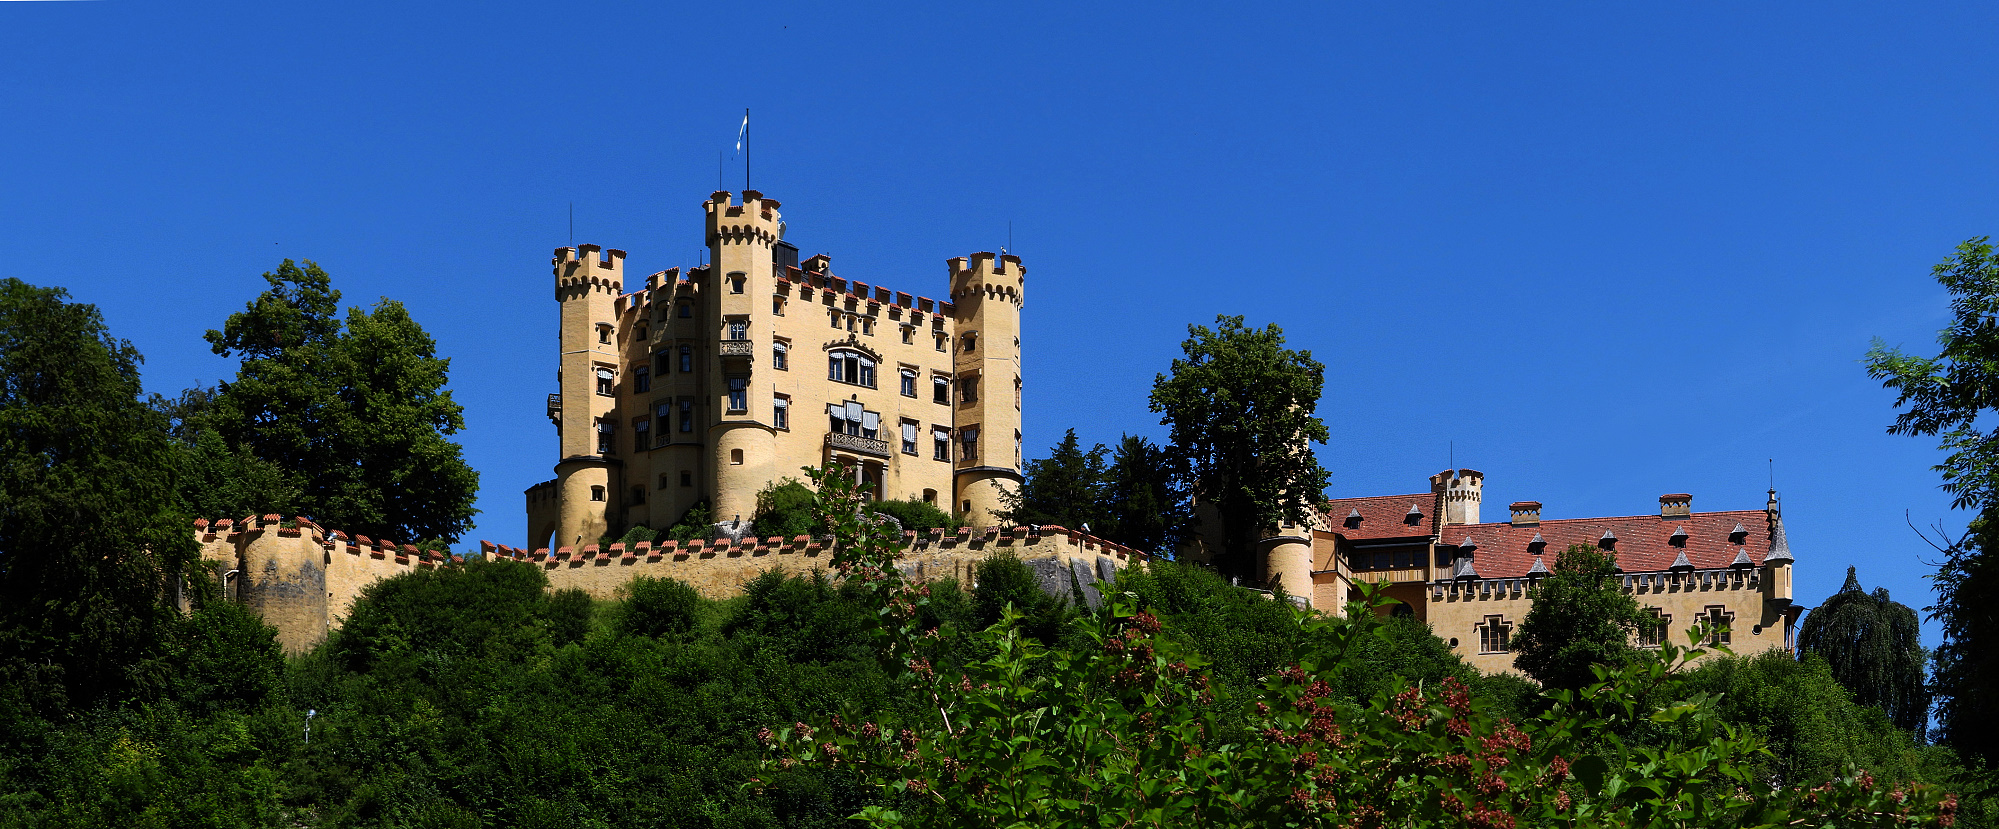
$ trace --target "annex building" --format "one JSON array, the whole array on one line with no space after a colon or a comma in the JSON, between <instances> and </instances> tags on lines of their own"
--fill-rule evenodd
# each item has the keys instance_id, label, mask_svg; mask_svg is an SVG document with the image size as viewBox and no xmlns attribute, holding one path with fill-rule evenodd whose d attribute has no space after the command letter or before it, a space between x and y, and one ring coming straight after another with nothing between
<instances>
[{"instance_id":1,"label":"annex building","mask_svg":"<svg viewBox=\"0 0 1999 829\"><path fill-rule=\"evenodd\" d=\"M936 299L837 276L824 253L802 261L786 236L778 201L746 189L739 203L725 190L703 202L709 263L683 272L673 268L627 284L623 251L588 245L555 250L552 266L560 323L557 384L546 405L558 437L553 479L525 490L530 549L582 547L638 524L662 530L705 502L720 532L739 539L748 532L760 490L809 466L840 465L880 497L931 502L970 527L995 527L1002 490L1020 482L1021 396L1020 327L1025 270L1017 256L980 253L948 260L946 296Z\"/></svg>"},{"instance_id":2,"label":"annex building","mask_svg":"<svg viewBox=\"0 0 1999 829\"><path fill-rule=\"evenodd\" d=\"M1286 527L1263 542L1265 579L1325 611L1340 612L1357 582L1384 583L1388 595L1404 603L1394 609L1427 622L1458 654L1482 671L1512 670L1511 633L1529 610L1539 583L1571 545L1583 544L1615 553L1622 586L1654 620L1637 636L1639 646L1655 646L1665 638L1684 645L1686 631L1700 620L1725 629L1709 639L1743 653L1794 647L1795 624L1804 609L1792 603L1792 556L1774 489L1761 509L1695 512L1688 493L1660 495L1657 513L1607 517L1546 519L1540 501L1513 502L1507 521L1485 522L1481 514L1483 474L1469 468L1433 474L1428 492L1330 500L1309 527Z\"/></svg>"}]
</instances>

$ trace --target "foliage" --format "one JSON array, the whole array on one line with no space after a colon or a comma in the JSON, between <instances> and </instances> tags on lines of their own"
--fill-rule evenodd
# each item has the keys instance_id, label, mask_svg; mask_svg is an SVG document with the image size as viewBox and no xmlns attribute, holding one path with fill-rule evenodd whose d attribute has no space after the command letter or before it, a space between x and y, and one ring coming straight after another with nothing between
<instances>
[{"instance_id":1,"label":"foliage","mask_svg":"<svg viewBox=\"0 0 1999 829\"><path fill-rule=\"evenodd\" d=\"M382 661L412 658L418 652L440 653L463 657L517 650L545 634L550 625L550 599L546 592L547 578L539 568L476 558L460 566L420 569L364 588L352 611L331 641L331 653L350 669L365 672Z\"/></svg>"},{"instance_id":2,"label":"foliage","mask_svg":"<svg viewBox=\"0 0 1999 829\"><path fill-rule=\"evenodd\" d=\"M684 543L695 540L712 538L715 531L713 517L708 499L703 498L691 506L676 523L669 527L663 534L669 539L677 542Z\"/></svg>"},{"instance_id":3,"label":"foliage","mask_svg":"<svg viewBox=\"0 0 1999 829\"><path fill-rule=\"evenodd\" d=\"M609 542L625 544L628 549L640 542L649 542L658 539L659 533L642 524L635 524L627 529L623 535Z\"/></svg>"},{"instance_id":4,"label":"foliage","mask_svg":"<svg viewBox=\"0 0 1999 829\"><path fill-rule=\"evenodd\" d=\"M67 292L0 279L0 706L25 705L55 715L157 690L163 680L174 612L158 600L164 591L180 591L184 569L197 555L188 516L174 508L176 456L162 417L140 400L139 354L128 342L112 338L95 306L66 301Z\"/></svg>"},{"instance_id":5,"label":"foliage","mask_svg":"<svg viewBox=\"0 0 1999 829\"><path fill-rule=\"evenodd\" d=\"M1256 579L1255 546L1265 531L1283 524L1303 522L1322 498L1330 474L1319 465L1308 444L1328 440L1327 428L1314 414L1322 391L1324 367L1307 352L1285 348L1282 331L1274 324L1259 330L1244 327L1241 316L1219 316L1216 329L1192 325L1182 347L1186 357L1172 361L1171 375L1158 374L1149 402L1171 431L1170 451L1189 499L1211 509L1221 525L1202 532L1221 543L1213 564L1227 574Z\"/></svg>"},{"instance_id":6,"label":"foliage","mask_svg":"<svg viewBox=\"0 0 1999 829\"><path fill-rule=\"evenodd\" d=\"M1711 655L1687 675L1686 688L1713 696L1722 718L1765 742L1771 753L1761 764L1760 777L1784 785L1827 779L1848 766L1864 768L1888 783L1930 779L1936 748L1919 748L1908 732L1898 729L1880 710L1860 703L1836 681L1825 659L1810 653L1801 661L1782 651L1768 651L1752 656Z\"/></svg>"},{"instance_id":7,"label":"foliage","mask_svg":"<svg viewBox=\"0 0 1999 829\"><path fill-rule=\"evenodd\" d=\"M177 625L172 647L172 661L175 666L169 686L169 695L196 714L211 714L218 711L251 711L262 707L267 700L282 690L285 664L275 629L265 623L256 613L232 601L207 601Z\"/></svg>"},{"instance_id":8,"label":"foliage","mask_svg":"<svg viewBox=\"0 0 1999 829\"><path fill-rule=\"evenodd\" d=\"M1942 629L1942 641L1934 651L1930 691L1936 702L1937 738L1963 752L1991 762L1999 761L1999 615L1990 599L1999 588L1999 574L1990 552L1999 548L1999 426L1980 418L1999 409L1999 373L1993 356L1999 353L1999 260L1986 236L1965 241L1931 273L1951 295L1952 324L1938 334L1939 353L1934 357L1912 355L1876 339L1865 357L1868 374L1899 394L1894 405L1902 411L1888 430L1891 434L1938 436L1947 458L1935 467L1958 508L1976 511L1964 535L1939 545L1945 555L1934 578L1939 600L1929 610Z\"/></svg>"},{"instance_id":9,"label":"foliage","mask_svg":"<svg viewBox=\"0 0 1999 829\"><path fill-rule=\"evenodd\" d=\"M801 535L814 535L816 527L812 509L814 495L810 488L792 478L785 478L766 485L756 498L756 510L752 518L756 533L761 536L776 536L791 538Z\"/></svg>"},{"instance_id":10,"label":"foliage","mask_svg":"<svg viewBox=\"0 0 1999 829\"><path fill-rule=\"evenodd\" d=\"M1003 520L1015 525L1055 525L1073 529L1089 526L1100 529L1107 521L1102 501L1107 451L1100 444L1087 451L1083 450L1073 428L1068 430L1047 458L1031 460L1025 464L1023 482L1016 492L1002 492L1001 498L1008 511Z\"/></svg>"},{"instance_id":11,"label":"foliage","mask_svg":"<svg viewBox=\"0 0 1999 829\"><path fill-rule=\"evenodd\" d=\"M699 596L690 585L676 579L641 576L633 579L622 588L622 600L615 618L614 627L617 632L626 635L655 637L683 635L694 629L698 622Z\"/></svg>"},{"instance_id":12,"label":"foliage","mask_svg":"<svg viewBox=\"0 0 1999 829\"><path fill-rule=\"evenodd\" d=\"M309 261L300 265L286 259L276 271L263 274L270 288L206 336L216 354L242 358L236 379L224 383L204 418L227 441L285 470L302 489L298 506L320 523L378 537L455 539L470 526L478 478L449 437L464 427L462 409L445 388L450 360L436 356L436 344L397 301L383 299L370 310L350 308L344 323L334 317L340 297L325 272Z\"/></svg>"},{"instance_id":13,"label":"foliage","mask_svg":"<svg viewBox=\"0 0 1999 829\"><path fill-rule=\"evenodd\" d=\"M1798 636L1799 650L1822 657L1833 676L1861 704L1881 709L1897 728L1910 732L1920 743L1926 729L1930 707L1924 683L1925 654L1920 641L1920 625L1914 609L1891 600L1887 588L1878 588L1870 595L1861 588L1855 567L1849 567L1844 587L1807 616Z\"/></svg>"},{"instance_id":14,"label":"foliage","mask_svg":"<svg viewBox=\"0 0 1999 829\"><path fill-rule=\"evenodd\" d=\"M955 529L956 523L949 514L933 504L916 499L879 501L871 506L872 511L884 514L896 519L904 531L913 531L923 535L934 529Z\"/></svg>"},{"instance_id":15,"label":"foliage","mask_svg":"<svg viewBox=\"0 0 1999 829\"><path fill-rule=\"evenodd\" d=\"M1538 587L1533 604L1510 641L1516 667L1549 688L1579 689L1594 681L1593 666L1620 667L1636 655L1629 639L1646 620L1635 599L1617 588L1615 555L1587 544L1572 544L1558 557L1552 572Z\"/></svg>"},{"instance_id":16,"label":"foliage","mask_svg":"<svg viewBox=\"0 0 1999 829\"><path fill-rule=\"evenodd\" d=\"M1045 591L1033 569L1010 550L1003 550L982 560L975 569L975 582L971 595L969 623L980 629L999 622L1010 608L1020 619L1020 627L1026 634L1048 644L1058 640L1074 617L1067 585L1061 585L1060 595ZM1066 578L1069 574L1065 567L1061 574Z\"/></svg>"},{"instance_id":17,"label":"foliage","mask_svg":"<svg viewBox=\"0 0 1999 829\"><path fill-rule=\"evenodd\" d=\"M1001 493L1008 513L1001 519L1017 525L1053 524L1073 529L1088 528L1093 535L1148 552L1166 551L1177 541L1186 521L1184 506L1173 480L1172 458L1160 448L1141 437L1125 435L1113 451L1099 444L1085 451L1071 428L1046 458L1028 461L1024 470L1024 481L1017 491Z\"/></svg>"}]
</instances>

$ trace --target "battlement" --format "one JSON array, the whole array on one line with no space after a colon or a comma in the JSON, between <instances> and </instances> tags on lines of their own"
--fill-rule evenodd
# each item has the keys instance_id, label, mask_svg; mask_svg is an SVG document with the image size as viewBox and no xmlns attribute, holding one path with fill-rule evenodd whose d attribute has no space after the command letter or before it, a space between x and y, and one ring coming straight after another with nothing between
<instances>
[{"instance_id":1,"label":"battlement","mask_svg":"<svg viewBox=\"0 0 1999 829\"><path fill-rule=\"evenodd\" d=\"M809 299L812 292L820 291L864 302L871 306L893 307L919 317L925 313L949 317L954 311L953 303L935 301L928 298L854 280L849 280L834 276L829 273L798 268L784 268L777 275L779 285L797 287L802 298Z\"/></svg>"},{"instance_id":2,"label":"battlement","mask_svg":"<svg viewBox=\"0 0 1999 829\"><path fill-rule=\"evenodd\" d=\"M997 255L990 252L978 252L966 257L957 257L946 261L949 269L952 299L958 300L975 293L981 293L990 298L1003 298L1016 303L1021 302L1024 285L1025 269L1019 257L1011 254Z\"/></svg>"},{"instance_id":3,"label":"battlement","mask_svg":"<svg viewBox=\"0 0 1999 829\"><path fill-rule=\"evenodd\" d=\"M598 599L614 598L617 589L636 576L671 577L688 583L709 599L724 599L739 594L742 585L770 569L801 574L828 567L834 547L823 540L801 535L789 538L781 537L652 542L549 548L530 550L481 541L481 555L488 559L525 562L543 568L554 589L579 588ZM1010 550L1023 559L1053 561L1075 573L1080 586L1111 578L1118 569L1149 560L1143 552L1060 526L1047 525L1038 527L936 529L926 534L905 531L897 567L916 580L954 576L968 582L977 563L997 551Z\"/></svg>"},{"instance_id":4,"label":"battlement","mask_svg":"<svg viewBox=\"0 0 1999 829\"><path fill-rule=\"evenodd\" d=\"M615 296L622 293L622 266L627 252L617 249L605 249L595 244L586 244L575 247L556 248L551 261L553 275L556 276L558 301L568 295L599 291Z\"/></svg>"},{"instance_id":5,"label":"battlement","mask_svg":"<svg viewBox=\"0 0 1999 829\"><path fill-rule=\"evenodd\" d=\"M778 240L778 228L781 223L780 203L774 199L768 199L756 190L745 190L741 204L734 202L730 191L715 191L705 203L707 239L712 243L718 241L733 244L761 243L766 245L774 243Z\"/></svg>"}]
</instances>

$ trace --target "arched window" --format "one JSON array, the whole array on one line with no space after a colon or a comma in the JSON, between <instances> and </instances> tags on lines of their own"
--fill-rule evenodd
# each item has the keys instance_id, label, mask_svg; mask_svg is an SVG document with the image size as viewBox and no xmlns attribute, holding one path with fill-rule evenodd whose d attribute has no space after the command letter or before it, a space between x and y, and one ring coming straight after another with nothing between
<instances>
[{"instance_id":1,"label":"arched window","mask_svg":"<svg viewBox=\"0 0 1999 829\"><path fill-rule=\"evenodd\" d=\"M829 353L829 379L836 381L874 388L876 384L875 373L876 366L873 359L856 351L846 350L837 350Z\"/></svg>"},{"instance_id":2,"label":"arched window","mask_svg":"<svg viewBox=\"0 0 1999 829\"><path fill-rule=\"evenodd\" d=\"M742 465L744 462L744 451L740 448L736 449L732 449L730 455L730 465Z\"/></svg>"}]
</instances>

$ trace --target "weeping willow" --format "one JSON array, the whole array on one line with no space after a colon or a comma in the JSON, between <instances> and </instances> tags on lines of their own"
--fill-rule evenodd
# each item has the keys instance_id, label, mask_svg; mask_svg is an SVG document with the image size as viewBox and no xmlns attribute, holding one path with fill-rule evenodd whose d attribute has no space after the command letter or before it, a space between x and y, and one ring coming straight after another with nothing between
<instances>
[{"instance_id":1,"label":"weeping willow","mask_svg":"<svg viewBox=\"0 0 1999 829\"><path fill-rule=\"evenodd\" d=\"M1911 607L1892 601L1886 588L1877 588L1870 594L1862 588L1854 567L1849 567L1844 587L1806 617L1799 636L1799 649L1825 658L1835 679L1861 704L1880 708L1897 727L1910 732L1919 742L1925 737L1930 702L1924 684L1924 658L1917 614Z\"/></svg>"}]
</instances>

